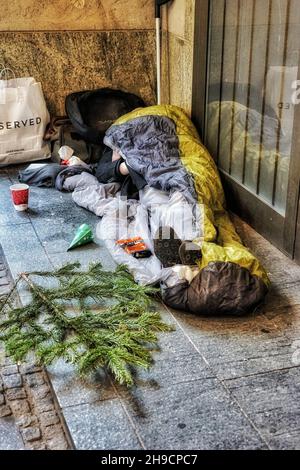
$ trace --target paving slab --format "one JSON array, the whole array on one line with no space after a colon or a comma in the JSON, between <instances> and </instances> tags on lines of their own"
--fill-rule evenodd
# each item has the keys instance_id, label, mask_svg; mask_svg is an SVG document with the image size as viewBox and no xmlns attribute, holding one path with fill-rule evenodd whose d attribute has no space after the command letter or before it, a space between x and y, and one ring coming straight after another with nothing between
<instances>
[{"instance_id":1,"label":"paving slab","mask_svg":"<svg viewBox=\"0 0 300 470\"><path fill-rule=\"evenodd\" d=\"M300 283L285 285L279 285L272 290L272 294L269 298L269 303L266 303L262 309L264 316L273 323L281 334L286 336L292 342L300 339Z\"/></svg>"},{"instance_id":2,"label":"paving slab","mask_svg":"<svg viewBox=\"0 0 300 470\"><path fill-rule=\"evenodd\" d=\"M228 318L218 319L200 318L193 315L188 315L181 312L171 311L179 324L195 347L213 369L218 377L222 379L237 377L285 367L291 367L291 340L280 332L274 324L262 315L239 318Z\"/></svg>"},{"instance_id":3,"label":"paving slab","mask_svg":"<svg viewBox=\"0 0 300 470\"><path fill-rule=\"evenodd\" d=\"M242 221L239 217L232 215L232 218L236 228L244 243L259 259L263 260L264 267L267 271L271 281L276 287L286 284L290 284L295 281L300 281L300 267L292 260L288 258L285 254L281 252L268 242L246 223Z\"/></svg>"},{"instance_id":4,"label":"paving slab","mask_svg":"<svg viewBox=\"0 0 300 470\"><path fill-rule=\"evenodd\" d=\"M15 425L14 419L10 417L6 418L0 418L0 450L24 450L25 448L21 435L18 429Z\"/></svg>"},{"instance_id":5,"label":"paving slab","mask_svg":"<svg viewBox=\"0 0 300 470\"><path fill-rule=\"evenodd\" d=\"M138 450L143 448L119 400L116 399L76 406L68 407L63 409L63 413L72 436L76 449L83 450Z\"/></svg>"},{"instance_id":6,"label":"paving slab","mask_svg":"<svg viewBox=\"0 0 300 470\"><path fill-rule=\"evenodd\" d=\"M217 379L211 378L203 378L195 381L169 385L167 380L163 381L160 388L139 386L130 392L123 391L122 398L146 447L150 449L186 450L191 449L203 450L216 449L266 449L267 446L236 404L231 399Z\"/></svg>"},{"instance_id":7,"label":"paving slab","mask_svg":"<svg viewBox=\"0 0 300 470\"><path fill-rule=\"evenodd\" d=\"M75 204L72 199L70 194L56 191L52 189L43 189L43 198L36 196L41 194L37 187L36 190L32 190L31 201L31 209L30 216L32 223L36 230L40 240L48 253L64 253L68 248L79 226L85 223L90 224L95 235L96 233L96 227L100 220L93 214Z\"/></svg>"},{"instance_id":8,"label":"paving slab","mask_svg":"<svg viewBox=\"0 0 300 470\"><path fill-rule=\"evenodd\" d=\"M103 371L100 370L89 378L84 379L79 377L72 365L66 363L62 360L60 360L47 368L51 382L59 403L62 408L77 405L92 403L115 398L116 396L115 390L112 386L111 382Z\"/></svg>"},{"instance_id":9,"label":"paving slab","mask_svg":"<svg viewBox=\"0 0 300 470\"><path fill-rule=\"evenodd\" d=\"M187 355L177 355L176 353L168 358L162 358L158 356L151 368L147 371L142 369L138 369L135 374L136 382L139 386L145 386L150 385L150 388L154 387L159 388L164 387L166 383L169 387L170 386L182 383L195 381L204 378L216 377L211 368L209 368L200 355L194 352Z\"/></svg>"},{"instance_id":10,"label":"paving slab","mask_svg":"<svg viewBox=\"0 0 300 470\"><path fill-rule=\"evenodd\" d=\"M68 252L67 251L59 253L49 253L48 255L54 267L58 268L69 262L80 262L82 268L86 269L90 263L100 262L106 270L114 271L116 267L116 264L104 245L94 243L81 247L77 248Z\"/></svg>"},{"instance_id":11,"label":"paving slab","mask_svg":"<svg viewBox=\"0 0 300 470\"><path fill-rule=\"evenodd\" d=\"M2 226L0 230L0 242L6 257L7 262L11 272L13 279L17 279L20 273L25 272L45 270L43 271L51 271L53 268L30 222L25 224L17 225L13 227L9 225ZM30 299L30 295L25 285L22 281L18 286L18 293L20 298L23 303L27 303ZM39 282L46 287L53 285L53 281L50 279L45 279L39 278Z\"/></svg>"},{"instance_id":12,"label":"paving slab","mask_svg":"<svg viewBox=\"0 0 300 470\"><path fill-rule=\"evenodd\" d=\"M227 387L244 409L257 428L273 448L300 449L300 412L299 408L300 396L300 367L294 367L293 369L281 370L226 381Z\"/></svg>"},{"instance_id":13,"label":"paving slab","mask_svg":"<svg viewBox=\"0 0 300 470\"><path fill-rule=\"evenodd\" d=\"M285 433L280 434L276 434L271 438L270 439L270 445L272 449L281 450L300 450L300 442L299 429L294 431L289 431Z\"/></svg>"},{"instance_id":14,"label":"paving slab","mask_svg":"<svg viewBox=\"0 0 300 470\"><path fill-rule=\"evenodd\" d=\"M9 225L1 227L0 234L0 242L4 251L8 265L14 278L16 278L19 273L26 271L47 270L51 269L51 265L31 223L25 223L27 224L15 225L13 228Z\"/></svg>"}]
</instances>

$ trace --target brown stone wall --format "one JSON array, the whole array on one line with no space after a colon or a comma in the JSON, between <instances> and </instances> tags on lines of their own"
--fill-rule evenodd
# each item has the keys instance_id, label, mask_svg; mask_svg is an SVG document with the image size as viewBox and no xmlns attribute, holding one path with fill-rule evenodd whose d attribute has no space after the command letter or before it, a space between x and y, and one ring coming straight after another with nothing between
<instances>
[{"instance_id":1,"label":"brown stone wall","mask_svg":"<svg viewBox=\"0 0 300 470\"><path fill-rule=\"evenodd\" d=\"M0 30L26 31L39 30L104 30L136 29L141 30L154 28L154 0L4 0L1 4Z\"/></svg>"},{"instance_id":2,"label":"brown stone wall","mask_svg":"<svg viewBox=\"0 0 300 470\"><path fill-rule=\"evenodd\" d=\"M17 76L33 76L41 82L49 109L52 114L64 114L64 96L74 91L110 86L139 94L149 104L155 103L155 38L152 0L53 0L49 2L45 0L12 0L1 5L0 30L0 63L13 69Z\"/></svg>"}]
</instances>

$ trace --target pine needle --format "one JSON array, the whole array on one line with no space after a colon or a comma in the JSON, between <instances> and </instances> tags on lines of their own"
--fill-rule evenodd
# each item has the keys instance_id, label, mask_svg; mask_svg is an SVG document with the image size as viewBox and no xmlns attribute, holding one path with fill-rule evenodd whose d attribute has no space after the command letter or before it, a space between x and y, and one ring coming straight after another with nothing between
<instances>
[{"instance_id":1,"label":"pine needle","mask_svg":"<svg viewBox=\"0 0 300 470\"><path fill-rule=\"evenodd\" d=\"M124 266L120 266L113 272L105 271L100 263L91 264L86 271L81 271L79 263L70 263L52 272L42 271L21 274L21 280L31 294L31 300L28 305L17 307L7 301L10 295L0 300L0 339L5 345L6 353L16 361L25 361L28 355L34 353L38 363L44 365L52 364L60 358L75 365L79 375L87 375L99 368L104 368L109 371L117 382L131 386L134 382L131 370L131 366L150 368L152 361L151 352L157 347L158 333L170 331L174 328L162 322L159 313L152 310L153 297L157 295L157 288L137 285ZM32 280L33 276L44 279L51 278L54 286L47 288Z\"/></svg>"}]
</instances>

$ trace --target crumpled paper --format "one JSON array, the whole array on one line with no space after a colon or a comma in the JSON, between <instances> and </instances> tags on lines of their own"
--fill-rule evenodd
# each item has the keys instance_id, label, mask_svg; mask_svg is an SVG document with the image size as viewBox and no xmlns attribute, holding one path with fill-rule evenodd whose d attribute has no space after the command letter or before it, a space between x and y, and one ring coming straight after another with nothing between
<instances>
[{"instance_id":1,"label":"crumpled paper","mask_svg":"<svg viewBox=\"0 0 300 470\"><path fill-rule=\"evenodd\" d=\"M59 155L62 160L69 160L72 156L74 154L74 150L70 147L66 145L61 147L60 148L58 152Z\"/></svg>"}]
</instances>

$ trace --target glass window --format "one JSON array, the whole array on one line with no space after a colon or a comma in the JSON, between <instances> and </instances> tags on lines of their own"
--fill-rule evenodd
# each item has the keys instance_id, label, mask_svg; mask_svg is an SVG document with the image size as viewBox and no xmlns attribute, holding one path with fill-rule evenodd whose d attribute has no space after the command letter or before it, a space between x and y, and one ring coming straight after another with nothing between
<instances>
[{"instance_id":1,"label":"glass window","mask_svg":"<svg viewBox=\"0 0 300 470\"><path fill-rule=\"evenodd\" d=\"M298 75L300 36L300 15L299 0L212 0L210 16L209 75L207 106L206 144L217 162L220 169L283 215L285 214L290 156L294 118L293 87Z\"/></svg>"}]
</instances>

